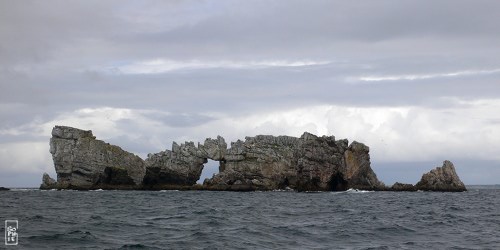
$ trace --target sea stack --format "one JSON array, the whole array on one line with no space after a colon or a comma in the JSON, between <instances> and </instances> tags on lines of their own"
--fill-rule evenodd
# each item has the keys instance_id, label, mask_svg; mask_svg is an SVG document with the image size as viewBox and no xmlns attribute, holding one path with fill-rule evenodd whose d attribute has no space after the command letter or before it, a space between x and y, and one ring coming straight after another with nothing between
<instances>
[{"instance_id":1,"label":"sea stack","mask_svg":"<svg viewBox=\"0 0 500 250\"><path fill-rule=\"evenodd\" d=\"M454 192L458 192L467 191L465 186L456 173L455 168L452 162L447 160L443 162L443 167L438 167L423 175L420 181L415 185L416 189L426 191L437 191Z\"/></svg>"},{"instance_id":2,"label":"sea stack","mask_svg":"<svg viewBox=\"0 0 500 250\"><path fill-rule=\"evenodd\" d=\"M65 126L55 126L52 131L52 137L50 140L50 152L52 156L57 176L57 181L56 185L58 188L81 189L85 189L108 188L106 187L133 189L141 186L143 177L145 173L144 161L139 157L123 150L119 147L97 140L90 130L87 131ZM44 185L50 182L44 181Z\"/></svg>"}]
</instances>

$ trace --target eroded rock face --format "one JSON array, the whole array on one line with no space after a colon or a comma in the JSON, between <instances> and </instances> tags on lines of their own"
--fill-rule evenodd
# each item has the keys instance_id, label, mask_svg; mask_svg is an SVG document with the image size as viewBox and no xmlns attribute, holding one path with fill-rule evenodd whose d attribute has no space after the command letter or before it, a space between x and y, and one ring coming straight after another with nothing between
<instances>
[{"instance_id":1,"label":"eroded rock face","mask_svg":"<svg viewBox=\"0 0 500 250\"><path fill-rule=\"evenodd\" d=\"M172 150L168 150L153 154L149 154L145 161L146 171L143 182L145 187L149 187L168 188L168 185L193 185L199 180L203 168L208 159L219 161L223 161L226 154L227 145L223 137L218 136L217 139L207 138L204 144L198 144L197 148L193 142L187 142L180 145L174 142L172 146Z\"/></svg>"},{"instance_id":2,"label":"eroded rock face","mask_svg":"<svg viewBox=\"0 0 500 250\"><path fill-rule=\"evenodd\" d=\"M42 183L40 187L40 189L52 189L57 188L57 185L56 180L55 180L52 178L46 173L44 173L42 179Z\"/></svg>"},{"instance_id":3,"label":"eroded rock face","mask_svg":"<svg viewBox=\"0 0 500 250\"><path fill-rule=\"evenodd\" d=\"M154 154L149 154L147 159L145 160L146 172L143 182L145 186L164 185L194 185L200 176L206 159L202 155L202 151L195 147L194 143L190 142L179 145L174 142L171 150L162 151L162 152Z\"/></svg>"},{"instance_id":4,"label":"eroded rock face","mask_svg":"<svg viewBox=\"0 0 500 250\"><path fill-rule=\"evenodd\" d=\"M57 186L60 188L71 188L84 189L106 187L110 185L130 186L132 187L141 185L145 172L144 162L141 158L118 147L96 139L91 132L69 127L61 126L55 126L52 131L52 137L50 141L50 152L52 155L57 176Z\"/></svg>"},{"instance_id":5,"label":"eroded rock face","mask_svg":"<svg viewBox=\"0 0 500 250\"><path fill-rule=\"evenodd\" d=\"M375 189L375 191L384 187L370 168L369 149L365 145L355 142L348 147L348 140L340 140L336 141L334 136L325 136L319 137L306 132L299 138L288 136L277 136L261 135L253 137L246 137L244 142L239 140L231 144L231 148L227 150L224 160L224 170L210 179L205 181L204 185L211 189L224 190L267 190L289 188L296 189L300 191L314 191L329 190L338 191L350 188Z\"/></svg>"},{"instance_id":6,"label":"eroded rock face","mask_svg":"<svg viewBox=\"0 0 500 250\"><path fill-rule=\"evenodd\" d=\"M379 189L385 186L383 183L378 180L376 175L372 169L370 163L369 147L361 143L355 141L351 143L351 144L345 152L344 154L346 165L345 177L351 187L368 190L373 189Z\"/></svg>"},{"instance_id":7,"label":"eroded rock face","mask_svg":"<svg viewBox=\"0 0 500 250\"><path fill-rule=\"evenodd\" d=\"M456 192L467 191L465 186L456 173L453 163L449 161L444 161L442 167L438 167L423 175L420 181L415 185L418 190L429 191L437 191Z\"/></svg>"}]
</instances>

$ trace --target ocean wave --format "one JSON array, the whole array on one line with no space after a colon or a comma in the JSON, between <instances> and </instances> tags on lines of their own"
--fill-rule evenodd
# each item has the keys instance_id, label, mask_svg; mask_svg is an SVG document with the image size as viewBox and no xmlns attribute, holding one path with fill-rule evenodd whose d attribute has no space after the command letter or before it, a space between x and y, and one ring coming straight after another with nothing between
<instances>
[{"instance_id":1,"label":"ocean wave","mask_svg":"<svg viewBox=\"0 0 500 250\"><path fill-rule=\"evenodd\" d=\"M10 191L19 191L23 192L30 191L39 191L39 189L37 188L11 188Z\"/></svg>"},{"instance_id":2,"label":"ocean wave","mask_svg":"<svg viewBox=\"0 0 500 250\"><path fill-rule=\"evenodd\" d=\"M316 192L317 194L267 192L254 193L192 191L188 192L166 191L171 193L117 191L113 193L63 192L46 193L38 192L15 193L9 192L1 193L6 202L0 208L6 218L19 219L20 231L20 247L30 249L150 249L154 248L189 249L359 249L381 248L398 249L404 248L421 249L437 247L445 249L460 246L464 248L499 249L500 240L498 208L500 204L500 191L488 189L478 193L458 193L453 195L442 193L410 193L376 192L353 189L341 192Z\"/></svg>"},{"instance_id":3,"label":"ocean wave","mask_svg":"<svg viewBox=\"0 0 500 250\"><path fill-rule=\"evenodd\" d=\"M294 192L297 190L287 187L284 189L275 189L271 191L273 192Z\"/></svg>"},{"instance_id":4,"label":"ocean wave","mask_svg":"<svg viewBox=\"0 0 500 250\"><path fill-rule=\"evenodd\" d=\"M351 189L349 189L343 192L348 193L372 193L376 191L374 191L362 190L350 188Z\"/></svg>"}]
</instances>

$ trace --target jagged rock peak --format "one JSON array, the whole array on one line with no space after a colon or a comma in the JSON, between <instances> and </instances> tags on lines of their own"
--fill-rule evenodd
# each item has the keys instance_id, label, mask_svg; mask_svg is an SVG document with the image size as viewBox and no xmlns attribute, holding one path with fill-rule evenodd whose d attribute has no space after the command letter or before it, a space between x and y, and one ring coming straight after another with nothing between
<instances>
[{"instance_id":1,"label":"jagged rock peak","mask_svg":"<svg viewBox=\"0 0 500 250\"><path fill-rule=\"evenodd\" d=\"M318 138L319 137L313 134L308 132L304 132L301 136L300 139L307 140L314 140Z\"/></svg>"},{"instance_id":2,"label":"jagged rock peak","mask_svg":"<svg viewBox=\"0 0 500 250\"><path fill-rule=\"evenodd\" d=\"M57 185L56 180L55 180L52 178L46 173L44 173L42 179L42 183L40 187L40 189L52 189L56 188Z\"/></svg>"},{"instance_id":3,"label":"jagged rock peak","mask_svg":"<svg viewBox=\"0 0 500 250\"><path fill-rule=\"evenodd\" d=\"M189 186L194 184L199 180L203 168L208 159L224 162L226 155L227 145L223 137L217 135L216 139L207 138L203 144L199 143L197 147L193 142L185 142L180 145L175 142L172 143L172 150L167 150L154 154L148 154L148 158L145 160L146 172L142 183L147 187L158 188L168 185L185 185Z\"/></svg>"},{"instance_id":4,"label":"jagged rock peak","mask_svg":"<svg viewBox=\"0 0 500 250\"><path fill-rule=\"evenodd\" d=\"M452 162L447 160L443 162L443 167L437 167L429 172L424 174L419 182L415 185L418 190L431 191L448 191L457 192L466 191L466 187L460 179L457 174L454 166Z\"/></svg>"},{"instance_id":5,"label":"jagged rock peak","mask_svg":"<svg viewBox=\"0 0 500 250\"><path fill-rule=\"evenodd\" d=\"M198 143L198 148L203 152L206 157L213 160L218 161L224 160L226 154L227 148L227 144L224 139L223 137L219 136L218 135L216 139L207 138L203 144Z\"/></svg>"}]
</instances>

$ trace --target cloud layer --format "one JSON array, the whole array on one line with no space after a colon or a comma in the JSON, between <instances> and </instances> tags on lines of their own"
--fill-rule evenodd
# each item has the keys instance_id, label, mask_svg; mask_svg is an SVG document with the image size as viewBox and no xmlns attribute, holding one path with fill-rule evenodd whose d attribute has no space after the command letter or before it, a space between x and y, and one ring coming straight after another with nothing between
<instances>
[{"instance_id":1,"label":"cloud layer","mask_svg":"<svg viewBox=\"0 0 500 250\"><path fill-rule=\"evenodd\" d=\"M47 1L0 1L0 164L0 186L35 186L39 184L32 176L53 171L47 145L53 125L68 125L91 130L100 138L143 156L170 147L172 141L200 140L220 134L230 141L257 134L285 134L297 136L306 131L362 141L371 146L373 165L380 178L389 184L396 180L416 181L421 174L446 159L453 160L466 184L497 183L500 176L500 141L500 114L500 49L499 2L495 1L441 1L429 5L416 1L378 1L374 3L354 3L342 1L244 1L87 1L73 2L51 0Z\"/></svg>"}]
</instances>

